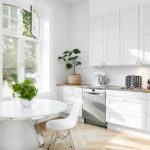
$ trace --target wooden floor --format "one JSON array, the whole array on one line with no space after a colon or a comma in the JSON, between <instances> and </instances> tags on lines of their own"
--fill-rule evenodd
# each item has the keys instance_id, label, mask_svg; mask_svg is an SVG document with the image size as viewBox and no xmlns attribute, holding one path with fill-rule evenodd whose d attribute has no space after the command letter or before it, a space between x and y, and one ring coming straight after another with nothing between
<instances>
[{"instance_id":1,"label":"wooden floor","mask_svg":"<svg viewBox=\"0 0 150 150\"><path fill-rule=\"evenodd\" d=\"M148 140L144 139L129 135L130 134L122 133L102 128L95 126L90 125L82 123L78 123L78 125L73 129L71 131L73 138L76 150L150 150L150 140ZM58 141L56 145L56 150L68 150L67 146L63 143L60 141ZM45 124L44 123L40 125L40 126L44 135L51 135L51 131L47 131L45 128ZM49 137L45 137L45 143L47 143Z\"/></svg>"}]
</instances>

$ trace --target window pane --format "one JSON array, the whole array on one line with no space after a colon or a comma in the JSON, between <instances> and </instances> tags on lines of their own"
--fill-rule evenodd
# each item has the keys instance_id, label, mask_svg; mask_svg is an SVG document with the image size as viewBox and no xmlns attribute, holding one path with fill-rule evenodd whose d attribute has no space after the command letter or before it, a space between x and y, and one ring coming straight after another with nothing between
<instances>
[{"instance_id":1,"label":"window pane","mask_svg":"<svg viewBox=\"0 0 150 150\"><path fill-rule=\"evenodd\" d=\"M9 26L9 18L5 17L3 17L3 28L7 28L8 30Z\"/></svg>"},{"instance_id":2,"label":"window pane","mask_svg":"<svg viewBox=\"0 0 150 150\"><path fill-rule=\"evenodd\" d=\"M3 15L8 16L9 16L9 6L7 5L3 5Z\"/></svg>"},{"instance_id":3,"label":"window pane","mask_svg":"<svg viewBox=\"0 0 150 150\"><path fill-rule=\"evenodd\" d=\"M11 6L11 11L10 15L11 13L11 18L18 20L18 12L19 12L17 7Z\"/></svg>"},{"instance_id":4,"label":"window pane","mask_svg":"<svg viewBox=\"0 0 150 150\"><path fill-rule=\"evenodd\" d=\"M3 36L3 96L10 96L11 94L11 90L10 86L13 81L17 81L17 55L18 43L18 39L11 37L7 36Z\"/></svg>"},{"instance_id":5,"label":"window pane","mask_svg":"<svg viewBox=\"0 0 150 150\"><path fill-rule=\"evenodd\" d=\"M18 31L18 22L13 20L11 20L10 29L12 31Z\"/></svg>"},{"instance_id":6,"label":"window pane","mask_svg":"<svg viewBox=\"0 0 150 150\"><path fill-rule=\"evenodd\" d=\"M37 15L36 11L33 11L32 17L33 21L32 19L32 24L33 28L32 26L32 32L34 36L39 37L40 35L40 18L38 14Z\"/></svg>"},{"instance_id":7,"label":"window pane","mask_svg":"<svg viewBox=\"0 0 150 150\"><path fill-rule=\"evenodd\" d=\"M3 5L3 27L11 31L19 33L18 32L19 30L18 31L19 27L19 8L13 6L7 5Z\"/></svg>"},{"instance_id":8,"label":"window pane","mask_svg":"<svg viewBox=\"0 0 150 150\"><path fill-rule=\"evenodd\" d=\"M23 15L22 13L23 17L23 35L27 37L36 38L32 35L31 30L31 13L25 10L23 10Z\"/></svg>"},{"instance_id":9,"label":"window pane","mask_svg":"<svg viewBox=\"0 0 150 150\"><path fill-rule=\"evenodd\" d=\"M37 54L38 44L34 42L29 41L25 41L25 77L31 79L33 82L34 83L37 85L37 80L38 76L37 72L38 74L37 61Z\"/></svg>"}]
</instances>

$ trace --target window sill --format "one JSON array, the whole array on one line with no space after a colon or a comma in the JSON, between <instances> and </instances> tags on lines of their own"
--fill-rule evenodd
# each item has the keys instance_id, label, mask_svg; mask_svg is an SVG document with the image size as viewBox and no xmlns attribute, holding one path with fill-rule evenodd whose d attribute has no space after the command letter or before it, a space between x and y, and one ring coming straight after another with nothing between
<instances>
[{"instance_id":1,"label":"window sill","mask_svg":"<svg viewBox=\"0 0 150 150\"><path fill-rule=\"evenodd\" d=\"M56 94L53 92L42 92L44 93L39 93L36 98L40 99L44 98L45 99L49 98L47 99L56 99ZM2 97L1 99L0 97L0 102L5 101L10 101L15 99L12 97Z\"/></svg>"}]
</instances>

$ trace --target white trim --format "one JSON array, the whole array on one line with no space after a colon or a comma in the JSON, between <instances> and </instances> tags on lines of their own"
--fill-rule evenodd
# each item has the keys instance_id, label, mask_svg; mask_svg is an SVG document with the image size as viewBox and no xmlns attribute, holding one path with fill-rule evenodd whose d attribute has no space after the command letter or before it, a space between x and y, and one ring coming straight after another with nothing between
<instances>
[{"instance_id":1,"label":"white trim","mask_svg":"<svg viewBox=\"0 0 150 150\"><path fill-rule=\"evenodd\" d=\"M54 19L53 15L54 17L53 12L54 12L52 8L51 7L50 14L50 25L49 23L50 27L49 26L50 30L50 39L49 40L51 41L50 46L50 84L49 82L50 86L50 91L56 91L53 89L55 89L54 74L55 73L54 66L54 53L53 48L54 50L53 42L54 36L53 38L54 34L54 32L53 34L54 29L53 25Z\"/></svg>"},{"instance_id":2,"label":"white trim","mask_svg":"<svg viewBox=\"0 0 150 150\"><path fill-rule=\"evenodd\" d=\"M2 1L0 1L0 89L2 89L2 83L3 79L2 66L3 66L2 63L2 37L3 33L2 32L3 18L2 16L3 12ZM0 90L0 97L2 97L2 90Z\"/></svg>"},{"instance_id":3,"label":"white trim","mask_svg":"<svg viewBox=\"0 0 150 150\"><path fill-rule=\"evenodd\" d=\"M126 127L119 125L108 123L107 126L108 129L117 131L122 132L128 133L138 137L146 138L150 139L150 132L142 130L140 130L132 128Z\"/></svg>"},{"instance_id":4,"label":"white trim","mask_svg":"<svg viewBox=\"0 0 150 150\"><path fill-rule=\"evenodd\" d=\"M11 5L18 7L22 9L24 9L28 11L30 11L30 5L32 5L31 1L27 0L25 1L21 0L23 1L19 0L2 0L3 2L1 3Z\"/></svg>"}]
</instances>

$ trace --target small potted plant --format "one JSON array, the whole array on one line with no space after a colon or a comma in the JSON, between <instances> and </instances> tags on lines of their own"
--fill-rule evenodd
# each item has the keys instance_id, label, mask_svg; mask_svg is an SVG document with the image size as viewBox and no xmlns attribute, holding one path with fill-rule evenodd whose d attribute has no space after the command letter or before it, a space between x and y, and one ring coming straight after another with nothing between
<instances>
[{"instance_id":1,"label":"small potted plant","mask_svg":"<svg viewBox=\"0 0 150 150\"><path fill-rule=\"evenodd\" d=\"M73 69L73 73L72 75L68 75L67 79L67 83L71 85L79 85L81 81L81 77L80 74L76 74L76 67L82 64L79 60L79 58L78 54L82 53L81 52L79 49L75 49L70 51L68 50L69 51L64 51L62 55L63 56L58 57L58 60L63 60L61 61L65 62L65 67L68 69Z\"/></svg>"},{"instance_id":2,"label":"small potted plant","mask_svg":"<svg viewBox=\"0 0 150 150\"><path fill-rule=\"evenodd\" d=\"M30 80L26 79L27 80L23 80L25 81L21 83L15 82L15 83L11 85L13 91L13 95L14 99L16 97L20 98L20 102L23 107L30 107L32 103L32 99L36 96L37 96L38 90L32 83Z\"/></svg>"}]
</instances>

